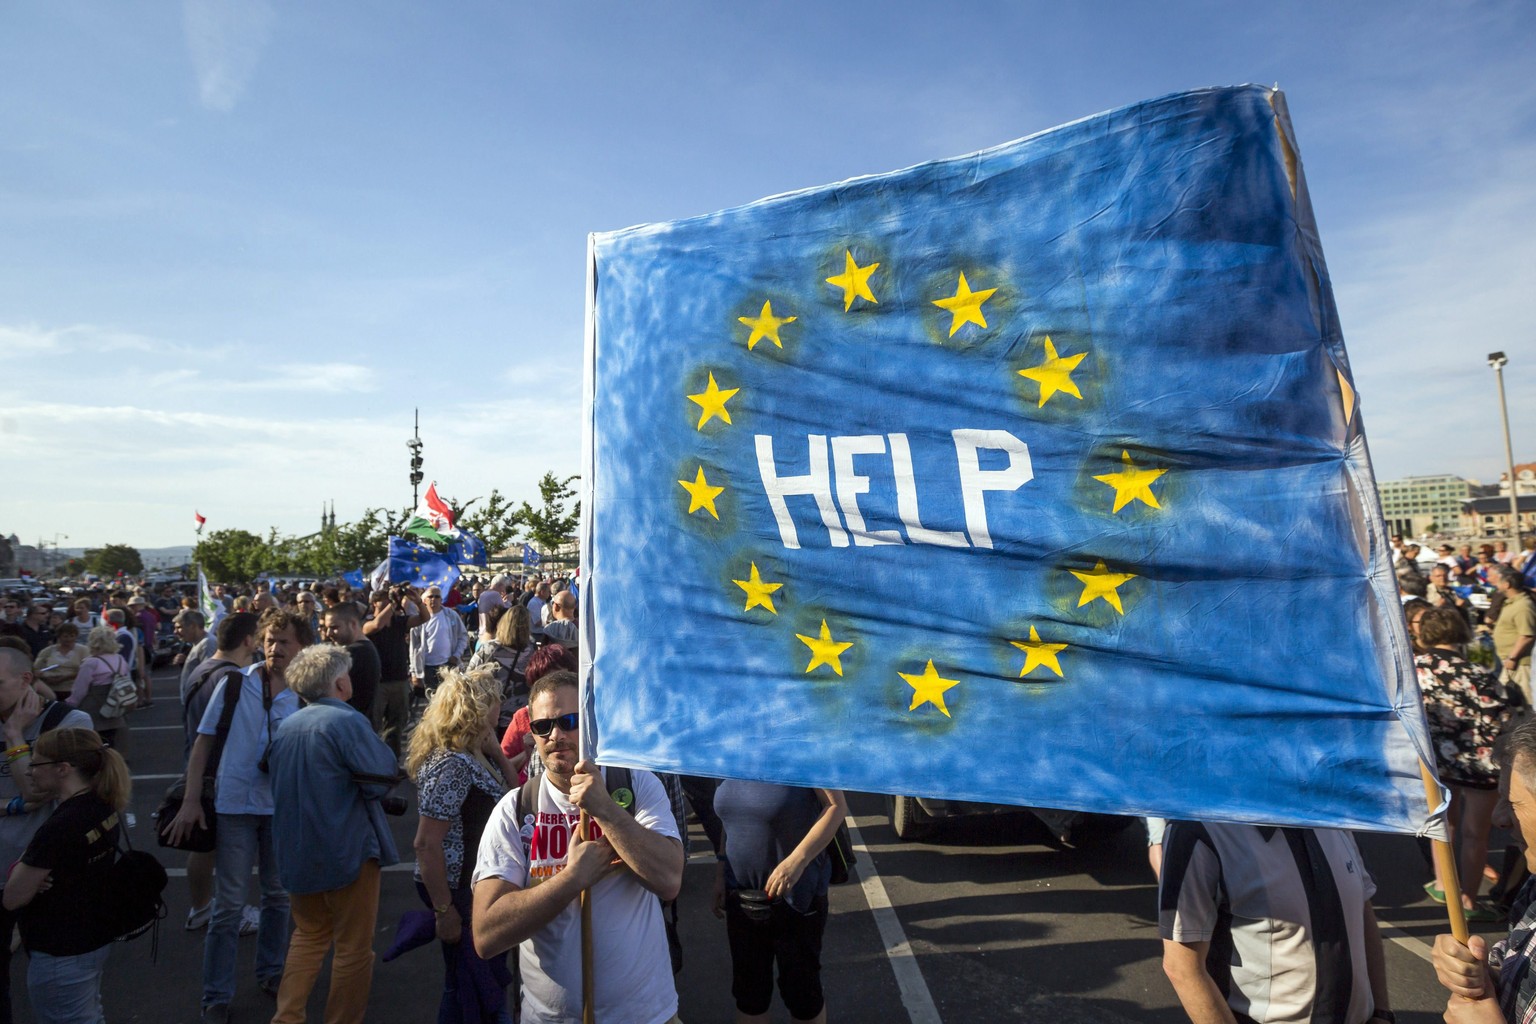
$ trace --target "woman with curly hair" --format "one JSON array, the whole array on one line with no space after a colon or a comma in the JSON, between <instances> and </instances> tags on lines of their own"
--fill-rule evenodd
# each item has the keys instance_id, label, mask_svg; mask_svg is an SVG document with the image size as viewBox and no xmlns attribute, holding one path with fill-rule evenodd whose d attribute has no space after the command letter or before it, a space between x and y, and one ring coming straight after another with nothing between
<instances>
[{"instance_id":1,"label":"woman with curly hair","mask_svg":"<svg viewBox=\"0 0 1536 1024\"><path fill-rule=\"evenodd\" d=\"M1455 607L1430 608L1418 619L1416 665L1439 776L1452 792L1448 816L1453 846L1459 845L1459 876L1463 903L1469 921L1495 920L1498 916L1492 909L1479 905L1476 898L1484 877L1492 815L1498 800L1499 769L1493 759L1493 746L1502 726L1511 713L1508 692L1492 673L1468 661L1463 650L1470 636L1466 621ZM1443 879L1438 878L1425 887L1432 899L1444 902Z\"/></svg>"},{"instance_id":2,"label":"woman with curly hair","mask_svg":"<svg viewBox=\"0 0 1536 1024\"><path fill-rule=\"evenodd\" d=\"M511 1022L504 995L497 1006L478 1000L479 1012L469 1009L478 1002L472 992L461 991L461 980L474 979L477 992L503 991L510 980L502 956L486 961L475 955L470 930L472 895L470 883L481 835L493 808L507 790L517 785L518 769L502 751L495 732L502 699L500 685L489 668L464 672L445 668L411 739L405 767L416 783L420 818L414 844L417 863L415 878L419 894L434 914L445 965L445 983L438 1015L439 1024L471 1024ZM482 983L495 978L495 986Z\"/></svg>"}]
</instances>

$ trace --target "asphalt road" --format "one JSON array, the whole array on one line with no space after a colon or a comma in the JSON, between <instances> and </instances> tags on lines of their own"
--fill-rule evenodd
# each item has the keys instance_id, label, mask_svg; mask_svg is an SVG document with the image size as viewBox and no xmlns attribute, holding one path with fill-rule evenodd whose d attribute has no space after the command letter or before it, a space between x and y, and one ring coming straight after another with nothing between
<instances>
[{"instance_id":1,"label":"asphalt road","mask_svg":"<svg viewBox=\"0 0 1536 1024\"><path fill-rule=\"evenodd\" d=\"M830 1019L888 1024L995 1021L1174 1024L1185 1019L1161 970L1155 918L1155 889L1139 826L1082 849L1059 850L1040 845L1038 832L1025 821L999 818L953 823L931 842L905 843L889 828L885 797L857 794L850 799L860 845L859 879L834 889L823 957ZM1359 845L1379 887L1376 905L1384 926L1393 1006L1403 1024L1438 1022L1445 1001L1425 957L1434 933L1446 929L1443 909L1429 902L1420 887L1430 874L1414 840L1362 834ZM158 850L173 876L167 893L170 915L160 928L158 962L148 937L116 947L106 973L105 1006L112 1023L190 1024L198 1019L202 933L183 930L188 901L181 854ZM683 1020L691 1024L732 1020L725 927L707 912L714 861L696 824L681 904L684 969L677 979ZM156 706L133 714L134 843L153 847L150 815L180 768L181 736L172 675L158 672ZM385 1024L434 1021L441 984L442 963L432 947L376 967L368 1020ZM382 955L401 913L419 908L407 864L385 872L376 949ZM256 988L253 975L254 939L244 939L234 1021L269 1021L274 1003ZM32 1022L25 992L26 953L18 952L13 963L13 1003L18 1021ZM415 819L413 810L395 823L397 844L409 861ZM311 1005L311 1020L322 1020L324 975ZM776 1003L775 1020L789 1019Z\"/></svg>"}]
</instances>

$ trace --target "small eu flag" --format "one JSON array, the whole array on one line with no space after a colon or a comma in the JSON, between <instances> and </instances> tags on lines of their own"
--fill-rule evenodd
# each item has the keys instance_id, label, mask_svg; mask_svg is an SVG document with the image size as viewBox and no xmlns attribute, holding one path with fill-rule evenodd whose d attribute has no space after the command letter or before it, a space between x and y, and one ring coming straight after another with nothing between
<instances>
[{"instance_id":1,"label":"small eu flag","mask_svg":"<svg viewBox=\"0 0 1536 1024\"><path fill-rule=\"evenodd\" d=\"M410 538L389 537L389 581L396 583L408 583L415 586L437 586L447 589L461 576L458 567L441 555Z\"/></svg>"}]
</instances>

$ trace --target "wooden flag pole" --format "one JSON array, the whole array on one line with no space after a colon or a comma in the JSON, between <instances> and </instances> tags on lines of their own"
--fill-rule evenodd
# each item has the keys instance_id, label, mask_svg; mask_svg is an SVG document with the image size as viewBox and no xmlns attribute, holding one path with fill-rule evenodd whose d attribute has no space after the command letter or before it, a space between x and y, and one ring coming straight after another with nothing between
<instances>
[{"instance_id":1,"label":"wooden flag pole","mask_svg":"<svg viewBox=\"0 0 1536 1024\"><path fill-rule=\"evenodd\" d=\"M1461 901L1458 869L1453 849L1448 842L1436 839L1432 843L1434 862L1442 882L1446 908L1453 936L1464 945L1468 943L1470 935ZM1438 805L1440 797L1440 786L1427 766L1421 761L1421 772L1428 804L1431 810Z\"/></svg>"},{"instance_id":2,"label":"wooden flag pole","mask_svg":"<svg viewBox=\"0 0 1536 1024\"><path fill-rule=\"evenodd\" d=\"M579 899L581 923L582 991L583 1003L582 1016L583 1024L595 1024L595 984L591 889L582 889ZM589 841L589 816L586 811L581 811L578 828L582 842ZM1457 906L1460 910L1458 895Z\"/></svg>"}]
</instances>

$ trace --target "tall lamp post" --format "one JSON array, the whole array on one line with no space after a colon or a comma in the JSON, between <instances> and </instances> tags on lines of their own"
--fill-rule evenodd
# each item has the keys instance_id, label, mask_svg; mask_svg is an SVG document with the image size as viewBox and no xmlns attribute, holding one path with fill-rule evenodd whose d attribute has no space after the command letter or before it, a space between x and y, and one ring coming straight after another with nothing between
<instances>
[{"instance_id":1,"label":"tall lamp post","mask_svg":"<svg viewBox=\"0 0 1536 1024\"><path fill-rule=\"evenodd\" d=\"M1502 370L1509 360L1503 352L1492 352L1487 357L1488 364L1495 370L1504 436L1509 483L1511 550L1517 552L1521 550L1518 502L1518 489L1514 466L1510 428L1502 376Z\"/></svg>"}]
</instances>

